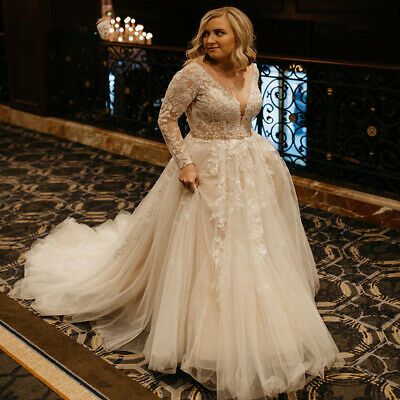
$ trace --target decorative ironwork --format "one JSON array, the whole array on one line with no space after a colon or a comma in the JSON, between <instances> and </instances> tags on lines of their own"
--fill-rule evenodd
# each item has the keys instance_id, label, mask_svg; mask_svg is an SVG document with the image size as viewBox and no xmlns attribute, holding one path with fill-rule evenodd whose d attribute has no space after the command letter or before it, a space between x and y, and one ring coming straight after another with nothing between
<instances>
[{"instance_id":1,"label":"decorative ironwork","mask_svg":"<svg viewBox=\"0 0 400 400\"><path fill-rule=\"evenodd\" d=\"M101 41L91 30L82 28L78 35L72 35L64 31L58 31L51 34L54 39L51 59L54 68L53 72L54 86L53 97L54 113L60 116L139 136L161 141L163 140L157 122L158 115L164 93L170 80L184 60L184 53L179 50L164 49L154 46L144 46ZM179 121L184 133L189 130L184 117Z\"/></svg>"},{"instance_id":2,"label":"decorative ironwork","mask_svg":"<svg viewBox=\"0 0 400 400\"><path fill-rule=\"evenodd\" d=\"M264 107L257 119L256 128L259 133L270 138L285 160L291 170L299 174L340 184L348 184L360 189L390 196L400 193L400 68L380 68L313 61L302 62L302 69L297 61L259 57L259 68L261 72L261 85Z\"/></svg>"},{"instance_id":3,"label":"decorative ironwork","mask_svg":"<svg viewBox=\"0 0 400 400\"><path fill-rule=\"evenodd\" d=\"M369 126L367 129L367 134L372 137L377 135L377 128L374 126Z\"/></svg>"}]
</instances>

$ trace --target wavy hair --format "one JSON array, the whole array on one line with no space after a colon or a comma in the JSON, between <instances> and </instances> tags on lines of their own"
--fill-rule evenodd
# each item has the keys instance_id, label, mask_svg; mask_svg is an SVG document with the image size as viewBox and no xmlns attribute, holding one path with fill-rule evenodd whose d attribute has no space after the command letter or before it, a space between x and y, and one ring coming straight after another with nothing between
<instances>
[{"instance_id":1,"label":"wavy hair","mask_svg":"<svg viewBox=\"0 0 400 400\"><path fill-rule=\"evenodd\" d=\"M255 41L256 37L254 33L253 24L245 13L235 7L227 6L208 11L201 19L197 33L191 40L189 49L186 52L186 59L184 66L199 59L202 62L209 59L203 44L203 38L205 27L211 19L219 17L225 17L229 22L234 34L236 41L236 46L231 55L231 60L234 66L240 70L244 70L250 64L254 62L256 58Z\"/></svg>"}]
</instances>

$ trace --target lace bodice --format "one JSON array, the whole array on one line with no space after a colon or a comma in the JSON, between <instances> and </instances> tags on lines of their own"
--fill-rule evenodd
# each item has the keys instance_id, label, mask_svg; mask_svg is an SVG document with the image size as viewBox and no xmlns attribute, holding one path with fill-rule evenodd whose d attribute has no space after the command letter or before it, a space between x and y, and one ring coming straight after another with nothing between
<instances>
[{"instance_id":1,"label":"lace bodice","mask_svg":"<svg viewBox=\"0 0 400 400\"><path fill-rule=\"evenodd\" d=\"M158 123L168 148L180 169L193 162L181 134L178 124L178 119L185 111L190 128L190 135L194 137L208 140L217 139L240 139L251 135L251 122L261 109L262 99L258 86L259 72L256 63L252 64L253 70L247 103L243 115L239 101L211 76L198 61L194 61L184 67L175 74L169 84L159 114Z\"/></svg>"}]
</instances>

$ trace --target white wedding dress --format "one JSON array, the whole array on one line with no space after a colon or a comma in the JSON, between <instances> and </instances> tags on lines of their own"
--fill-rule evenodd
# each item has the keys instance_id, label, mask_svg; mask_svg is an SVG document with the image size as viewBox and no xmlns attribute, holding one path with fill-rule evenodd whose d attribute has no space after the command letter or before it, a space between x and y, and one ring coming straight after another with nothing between
<instances>
[{"instance_id":1,"label":"white wedding dress","mask_svg":"<svg viewBox=\"0 0 400 400\"><path fill-rule=\"evenodd\" d=\"M198 61L193 61L176 73L169 85L163 101L158 123L173 157L147 195L132 214L125 211L93 228L69 218L58 225L43 239L38 239L26 254L25 277L17 283L9 295L16 298L35 299L31 306L43 315L64 315L72 322L89 321L104 340L103 346L110 350L123 348L144 354L151 370L175 373L177 366L211 389L217 390L218 399L234 398L248 400L300 389L313 377L324 374L324 369L344 364L334 341L319 314L314 300L319 284L315 262L302 224L296 195L289 171L270 141L256 134L250 124L260 110L262 99L257 83L259 74L256 64L252 64L252 79L245 111L239 102L210 75ZM184 188L178 179L179 168L192 162L198 167L200 185L194 193ZM183 140L176 120L185 111L191 132Z\"/></svg>"}]
</instances>

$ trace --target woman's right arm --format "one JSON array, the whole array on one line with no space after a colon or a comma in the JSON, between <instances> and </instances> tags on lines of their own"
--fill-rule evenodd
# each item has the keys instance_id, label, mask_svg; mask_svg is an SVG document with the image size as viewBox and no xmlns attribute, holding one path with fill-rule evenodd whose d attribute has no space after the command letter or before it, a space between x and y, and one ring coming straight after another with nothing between
<instances>
[{"instance_id":1,"label":"woman's right arm","mask_svg":"<svg viewBox=\"0 0 400 400\"><path fill-rule=\"evenodd\" d=\"M169 84L164 97L158 119L158 124L168 148L175 161L180 169L188 165L193 163L193 161L183 139L178 123L178 119L186 110L197 94L198 86L196 79L190 64L177 72L173 77Z\"/></svg>"}]
</instances>

